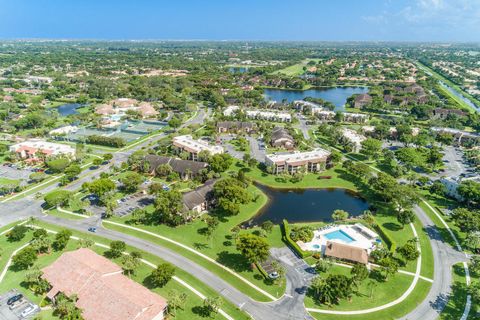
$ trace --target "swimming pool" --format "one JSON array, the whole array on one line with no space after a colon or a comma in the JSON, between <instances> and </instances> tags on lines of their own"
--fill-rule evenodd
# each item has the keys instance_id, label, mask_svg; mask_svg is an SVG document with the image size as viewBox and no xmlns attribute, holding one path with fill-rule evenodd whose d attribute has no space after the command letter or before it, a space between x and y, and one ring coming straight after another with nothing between
<instances>
[{"instance_id":1,"label":"swimming pool","mask_svg":"<svg viewBox=\"0 0 480 320\"><path fill-rule=\"evenodd\" d=\"M335 231L325 234L325 237L330 240L340 240L344 242L345 243L350 243L356 240L354 239L348 235L348 234L341 230L335 230Z\"/></svg>"},{"instance_id":2,"label":"swimming pool","mask_svg":"<svg viewBox=\"0 0 480 320\"><path fill-rule=\"evenodd\" d=\"M320 245L316 244L312 245L313 250L314 249L318 249L317 250L321 248Z\"/></svg>"}]
</instances>

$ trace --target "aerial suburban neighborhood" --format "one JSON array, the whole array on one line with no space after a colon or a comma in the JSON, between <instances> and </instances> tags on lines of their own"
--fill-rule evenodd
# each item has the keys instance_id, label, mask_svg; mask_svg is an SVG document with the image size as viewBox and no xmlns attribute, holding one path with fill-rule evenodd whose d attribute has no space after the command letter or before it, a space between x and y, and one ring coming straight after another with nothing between
<instances>
[{"instance_id":1,"label":"aerial suburban neighborhood","mask_svg":"<svg viewBox=\"0 0 480 320\"><path fill-rule=\"evenodd\" d=\"M323 17L318 19L289 5L266 8L263 0L255 4L273 29L254 35L267 27L256 22L260 16L244 14L243 36L226 16L246 4L199 4L192 1L156 4L141 0L136 7L124 1L50 3L40 4L24 0L26 5L0 3L0 11L8 12L11 29L0 20L0 281L0 320L75 320L250 319L389 320L480 320L480 38L480 16L468 23L467 33L458 24L480 10L480 6L466 0L458 7L450 0L408 0L409 6L382 0L382 12L370 2L343 4L300 3ZM291 30L271 18L288 12L299 19ZM112 18L129 14L139 22L129 30ZM339 24L341 13L356 21L361 37L347 20L348 31ZM389 23L399 23L412 32L399 34ZM312 36L293 37L291 32L317 30ZM201 29L189 20L201 16ZM86 21L81 28L73 12ZM432 17L446 22L441 25L431 22ZM417 26L423 18L429 28ZM40 24L34 13L47 19ZM50 15L57 15L64 30ZM359 20L356 10L366 14ZM458 19L446 19L447 12Z\"/></svg>"}]
</instances>

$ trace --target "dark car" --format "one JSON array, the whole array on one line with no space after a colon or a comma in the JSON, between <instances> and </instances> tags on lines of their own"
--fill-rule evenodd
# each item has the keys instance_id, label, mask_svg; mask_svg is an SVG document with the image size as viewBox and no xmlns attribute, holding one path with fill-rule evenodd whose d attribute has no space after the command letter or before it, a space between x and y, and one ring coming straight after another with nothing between
<instances>
[{"instance_id":1,"label":"dark car","mask_svg":"<svg viewBox=\"0 0 480 320\"><path fill-rule=\"evenodd\" d=\"M96 232L96 228L94 227L90 227L89 226L88 231L91 232L95 233Z\"/></svg>"},{"instance_id":2,"label":"dark car","mask_svg":"<svg viewBox=\"0 0 480 320\"><path fill-rule=\"evenodd\" d=\"M21 294L17 294L11 297L7 300L7 305L9 305L9 306L13 304L23 298L23 295Z\"/></svg>"}]
</instances>

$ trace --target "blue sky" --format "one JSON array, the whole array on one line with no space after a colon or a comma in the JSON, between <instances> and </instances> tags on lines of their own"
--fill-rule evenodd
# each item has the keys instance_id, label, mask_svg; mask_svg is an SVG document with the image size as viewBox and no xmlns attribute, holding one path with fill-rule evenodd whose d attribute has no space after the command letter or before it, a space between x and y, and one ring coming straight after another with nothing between
<instances>
[{"instance_id":1,"label":"blue sky","mask_svg":"<svg viewBox=\"0 0 480 320\"><path fill-rule=\"evenodd\" d=\"M290 40L343 41L480 41L480 0L255 0L123 0L0 0L0 38L125 39L195 39L218 40Z\"/></svg>"}]
</instances>

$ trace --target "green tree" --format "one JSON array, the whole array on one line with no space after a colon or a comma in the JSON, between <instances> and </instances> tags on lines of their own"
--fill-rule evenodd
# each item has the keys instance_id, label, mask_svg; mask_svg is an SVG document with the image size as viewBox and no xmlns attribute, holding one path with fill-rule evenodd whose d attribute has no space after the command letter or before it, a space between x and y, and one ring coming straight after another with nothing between
<instances>
[{"instance_id":1,"label":"green tree","mask_svg":"<svg viewBox=\"0 0 480 320\"><path fill-rule=\"evenodd\" d=\"M21 250L12 258L12 262L16 269L23 270L27 269L33 265L37 259L37 255L35 251L32 247L28 246L27 247Z\"/></svg>"},{"instance_id":2,"label":"green tree","mask_svg":"<svg viewBox=\"0 0 480 320\"><path fill-rule=\"evenodd\" d=\"M179 118L175 116L173 117L168 121L168 125L173 128L175 129L179 127L180 127L180 126L182 122L180 118L179 120Z\"/></svg>"},{"instance_id":3,"label":"green tree","mask_svg":"<svg viewBox=\"0 0 480 320\"><path fill-rule=\"evenodd\" d=\"M71 191L65 190L54 190L44 196L44 200L47 206L50 207L56 207L63 206L67 205L72 197L73 193Z\"/></svg>"},{"instance_id":4,"label":"green tree","mask_svg":"<svg viewBox=\"0 0 480 320\"><path fill-rule=\"evenodd\" d=\"M269 251L270 247L268 243L264 238L251 234L240 234L237 240L237 250L240 251L243 256L252 264L261 261L265 261L269 255Z\"/></svg>"},{"instance_id":5,"label":"green tree","mask_svg":"<svg viewBox=\"0 0 480 320\"><path fill-rule=\"evenodd\" d=\"M101 158L95 158L92 160L92 164L95 166L99 166L103 164L102 163L105 161Z\"/></svg>"},{"instance_id":6,"label":"green tree","mask_svg":"<svg viewBox=\"0 0 480 320\"><path fill-rule=\"evenodd\" d=\"M143 181L143 177L139 173L132 171L125 173L125 175L119 181L123 184L123 188L129 193L133 193L137 191L139 186Z\"/></svg>"},{"instance_id":7,"label":"green tree","mask_svg":"<svg viewBox=\"0 0 480 320\"><path fill-rule=\"evenodd\" d=\"M386 281L389 277L395 275L398 271L399 266L397 261L395 260L391 257L386 257L377 262L381 265L380 272L383 276Z\"/></svg>"},{"instance_id":8,"label":"green tree","mask_svg":"<svg viewBox=\"0 0 480 320\"><path fill-rule=\"evenodd\" d=\"M330 274L325 278L318 276L314 278L310 286L311 290L313 294L313 299L319 304L323 304L330 305L338 303L342 299L350 298L353 293L354 285L353 283L347 276L338 274Z\"/></svg>"},{"instance_id":9,"label":"green tree","mask_svg":"<svg viewBox=\"0 0 480 320\"><path fill-rule=\"evenodd\" d=\"M367 139L361 142L362 147L361 149L361 153L365 155L369 158L378 158L382 149L382 141L372 138L367 138Z\"/></svg>"},{"instance_id":10,"label":"green tree","mask_svg":"<svg viewBox=\"0 0 480 320\"><path fill-rule=\"evenodd\" d=\"M349 213L343 210L338 209L334 211L332 215L332 219L335 221L343 221L349 218Z\"/></svg>"},{"instance_id":11,"label":"green tree","mask_svg":"<svg viewBox=\"0 0 480 320\"><path fill-rule=\"evenodd\" d=\"M205 315L209 317L216 315L221 307L223 303L223 301L220 297L216 296L218 297L207 297L204 301L203 303Z\"/></svg>"},{"instance_id":12,"label":"green tree","mask_svg":"<svg viewBox=\"0 0 480 320\"><path fill-rule=\"evenodd\" d=\"M47 161L46 164L49 169L54 173L60 173L64 171L70 164L70 160L67 158L61 157L59 158L55 158Z\"/></svg>"},{"instance_id":13,"label":"green tree","mask_svg":"<svg viewBox=\"0 0 480 320\"><path fill-rule=\"evenodd\" d=\"M109 179L107 178L101 178L87 184L87 188L89 192L101 198L107 194L115 190L115 183Z\"/></svg>"},{"instance_id":14,"label":"green tree","mask_svg":"<svg viewBox=\"0 0 480 320\"><path fill-rule=\"evenodd\" d=\"M180 293L176 290L170 290L168 294L168 301L169 311L171 315L176 316L176 312L178 308L179 309L183 310L187 299L187 295L184 293Z\"/></svg>"},{"instance_id":15,"label":"green tree","mask_svg":"<svg viewBox=\"0 0 480 320\"><path fill-rule=\"evenodd\" d=\"M174 190L166 191L162 189L157 191L154 205L155 209L153 216L154 220L161 223L166 223L173 226L177 226L185 222L187 220L183 214L183 201L182 194L178 190Z\"/></svg>"},{"instance_id":16,"label":"green tree","mask_svg":"<svg viewBox=\"0 0 480 320\"><path fill-rule=\"evenodd\" d=\"M107 162L108 162L113 159L113 154L111 153L105 153L103 156L103 160Z\"/></svg>"},{"instance_id":17,"label":"green tree","mask_svg":"<svg viewBox=\"0 0 480 320\"><path fill-rule=\"evenodd\" d=\"M125 255L122 258L121 264L125 274L129 276L133 274L135 274L135 270L140 266L140 259L136 253L132 252L131 254Z\"/></svg>"},{"instance_id":18,"label":"green tree","mask_svg":"<svg viewBox=\"0 0 480 320\"><path fill-rule=\"evenodd\" d=\"M472 273L473 274L477 276L480 275L480 256L476 255L473 255L469 263L469 268Z\"/></svg>"},{"instance_id":19,"label":"green tree","mask_svg":"<svg viewBox=\"0 0 480 320\"><path fill-rule=\"evenodd\" d=\"M416 241L417 240L413 239L408 241L405 245L397 248L396 250L403 258L406 262L416 260L420 255L420 253L417 248Z\"/></svg>"},{"instance_id":20,"label":"green tree","mask_svg":"<svg viewBox=\"0 0 480 320\"><path fill-rule=\"evenodd\" d=\"M476 182L472 180L467 180L461 182L457 189L458 194L464 199L464 201L470 204L478 204L480 201L480 183Z\"/></svg>"},{"instance_id":21,"label":"green tree","mask_svg":"<svg viewBox=\"0 0 480 320\"><path fill-rule=\"evenodd\" d=\"M265 221L261 224L261 228L267 232L267 233L271 233L273 229L274 225L272 221L268 220L266 221Z\"/></svg>"},{"instance_id":22,"label":"green tree","mask_svg":"<svg viewBox=\"0 0 480 320\"><path fill-rule=\"evenodd\" d=\"M369 271L365 264L356 263L351 270L352 279L357 282L361 282L365 280L369 275Z\"/></svg>"},{"instance_id":23,"label":"green tree","mask_svg":"<svg viewBox=\"0 0 480 320\"><path fill-rule=\"evenodd\" d=\"M55 239L53 243L53 247L56 251L60 251L64 249L67 245L69 241L71 236L72 236L72 232L70 230L66 229L60 231L56 234Z\"/></svg>"},{"instance_id":24,"label":"green tree","mask_svg":"<svg viewBox=\"0 0 480 320\"><path fill-rule=\"evenodd\" d=\"M24 225L16 225L7 233L7 237L9 241L13 242L17 242L23 239L28 231L30 229Z\"/></svg>"},{"instance_id":25,"label":"green tree","mask_svg":"<svg viewBox=\"0 0 480 320\"><path fill-rule=\"evenodd\" d=\"M172 265L168 263L163 263L159 265L158 265L156 269L151 273L150 278L151 284L155 287L162 287L166 285L171 279L175 274L175 267Z\"/></svg>"},{"instance_id":26,"label":"green tree","mask_svg":"<svg viewBox=\"0 0 480 320\"><path fill-rule=\"evenodd\" d=\"M110 242L110 247L108 251L108 255L113 258L117 258L123 255L121 254L126 250L126 246L125 242L117 240L118 241L114 241Z\"/></svg>"},{"instance_id":27,"label":"green tree","mask_svg":"<svg viewBox=\"0 0 480 320\"><path fill-rule=\"evenodd\" d=\"M71 164L65 169L64 173L67 178L67 179L72 180L76 178L81 172L81 168L79 165L75 164Z\"/></svg>"},{"instance_id":28,"label":"green tree","mask_svg":"<svg viewBox=\"0 0 480 320\"><path fill-rule=\"evenodd\" d=\"M480 231L475 231L477 232L472 232L468 233L466 238L465 241L465 245L466 245L474 252L478 253L478 252L480 248Z\"/></svg>"},{"instance_id":29,"label":"green tree","mask_svg":"<svg viewBox=\"0 0 480 320\"><path fill-rule=\"evenodd\" d=\"M397 221L402 225L402 229L403 229L405 225L412 223L415 221L415 214L410 210L403 210L398 212L397 213Z\"/></svg>"}]
</instances>

